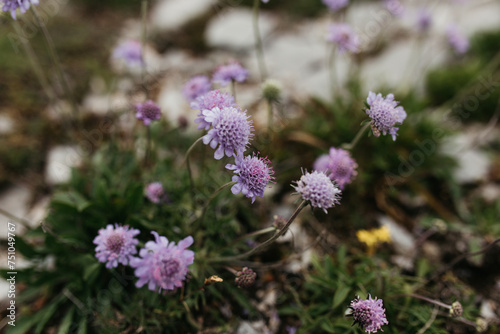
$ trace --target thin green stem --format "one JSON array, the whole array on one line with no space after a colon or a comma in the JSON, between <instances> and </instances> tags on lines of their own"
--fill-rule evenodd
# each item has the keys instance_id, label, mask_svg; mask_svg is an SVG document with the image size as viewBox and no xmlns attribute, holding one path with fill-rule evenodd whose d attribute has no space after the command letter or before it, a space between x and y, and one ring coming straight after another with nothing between
<instances>
[{"instance_id":1,"label":"thin green stem","mask_svg":"<svg viewBox=\"0 0 500 334\"><path fill-rule=\"evenodd\" d=\"M191 170L189 157L192 151L198 142L200 142L203 138L204 137L200 137L190 146L186 153L185 158L184 160L187 166L188 173L190 181L190 187L192 195L193 203L194 201L194 181L192 176L192 172Z\"/></svg>"},{"instance_id":2,"label":"thin green stem","mask_svg":"<svg viewBox=\"0 0 500 334\"><path fill-rule=\"evenodd\" d=\"M265 248L271 244L286 232L291 224L302 210L307 204L307 201L303 200L287 222L285 226L269 239L261 244L257 246L245 253L239 255L224 257L218 257L208 261L215 262L228 262L245 258Z\"/></svg>"},{"instance_id":3,"label":"thin green stem","mask_svg":"<svg viewBox=\"0 0 500 334\"><path fill-rule=\"evenodd\" d=\"M273 130L273 126L272 128L273 122L273 108L272 101L269 99L267 100L268 104L268 133L271 134Z\"/></svg>"},{"instance_id":4,"label":"thin green stem","mask_svg":"<svg viewBox=\"0 0 500 334\"><path fill-rule=\"evenodd\" d=\"M29 229L31 229L30 225L31 225L29 221L25 219L18 217L0 208L0 215L2 215L15 221L19 223L25 227Z\"/></svg>"},{"instance_id":5,"label":"thin green stem","mask_svg":"<svg viewBox=\"0 0 500 334\"><path fill-rule=\"evenodd\" d=\"M420 299L436 305L447 309L451 309L452 307L452 306L433 299L428 298L424 296L416 294L400 294L392 297L410 297Z\"/></svg>"},{"instance_id":6,"label":"thin green stem","mask_svg":"<svg viewBox=\"0 0 500 334\"><path fill-rule=\"evenodd\" d=\"M264 234L275 231L277 229L273 226L266 228L249 233L239 237L230 243L221 250L222 251L229 248L243 240L248 239L248 238Z\"/></svg>"},{"instance_id":7,"label":"thin green stem","mask_svg":"<svg viewBox=\"0 0 500 334\"><path fill-rule=\"evenodd\" d=\"M144 91L148 100L149 98L149 91L146 86L145 79L146 66L145 59L145 50L147 38L147 18L148 4L148 0L142 0L141 5L141 62L142 60L141 67L141 84Z\"/></svg>"},{"instance_id":8,"label":"thin green stem","mask_svg":"<svg viewBox=\"0 0 500 334\"><path fill-rule=\"evenodd\" d=\"M261 79L261 82L264 82L268 75L264 57L263 45L259 29L259 25L258 20L259 14L260 0L254 0L253 11L253 27L255 43L256 53Z\"/></svg>"},{"instance_id":9,"label":"thin green stem","mask_svg":"<svg viewBox=\"0 0 500 334\"><path fill-rule=\"evenodd\" d=\"M147 140L146 147L145 158L144 163L146 167L149 166L149 163L151 151L151 131L150 126L147 126Z\"/></svg>"},{"instance_id":10,"label":"thin green stem","mask_svg":"<svg viewBox=\"0 0 500 334\"><path fill-rule=\"evenodd\" d=\"M236 182L231 181L223 185L216 190L208 199L203 208L203 210L200 219L200 223L201 225L203 221L207 210L211 202L220 192L226 188L231 186L235 184Z\"/></svg>"},{"instance_id":11,"label":"thin green stem","mask_svg":"<svg viewBox=\"0 0 500 334\"><path fill-rule=\"evenodd\" d=\"M336 65L335 61L336 57L336 47L332 46L328 61L329 73L330 89L332 101L332 103L335 99L335 88L340 88L340 86L336 70Z\"/></svg>"},{"instance_id":12,"label":"thin green stem","mask_svg":"<svg viewBox=\"0 0 500 334\"><path fill-rule=\"evenodd\" d=\"M359 141L364 132L369 128L371 123L369 122L367 122L358 132L355 137L351 142L351 143L341 145L342 147L343 148L347 150L352 150L356 145Z\"/></svg>"},{"instance_id":13,"label":"thin green stem","mask_svg":"<svg viewBox=\"0 0 500 334\"><path fill-rule=\"evenodd\" d=\"M231 82L231 92L235 102L236 102L236 83L234 79L232 79Z\"/></svg>"}]
</instances>

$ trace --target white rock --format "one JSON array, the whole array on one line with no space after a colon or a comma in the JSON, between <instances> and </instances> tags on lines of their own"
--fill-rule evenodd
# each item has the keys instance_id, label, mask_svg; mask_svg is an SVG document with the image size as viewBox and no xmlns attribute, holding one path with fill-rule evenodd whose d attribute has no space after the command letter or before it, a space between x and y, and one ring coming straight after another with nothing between
<instances>
[{"instance_id":1,"label":"white rock","mask_svg":"<svg viewBox=\"0 0 500 334\"><path fill-rule=\"evenodd\" d=\"M17 184L9 188L0 195L0 208L14 216L20 218L25 218L29 211L29 202L31 195L30 189L26 186L21 184ZM9 223L15 224L15 233L16 235L24 233L25 229L22 224L6 217L0 216L1 225L0 239L7 239Z\"/></svg>"},{"instance_id":2,"label":"white rock","mask_svg":"<svg viewBox=\"0 0 500 334\"><path fill-rule=\"evenodd\" d=\"M402 227L396 223L393 219L387 216L381 216L377 219L382 226L386 226L389 228L391 237L392 243L397 253L407 256L414 254L415 241L411 233L407 231Z\"/></svg>"},{"instance_id":3,"label":"white rock","mask_svg":"<svg viewBox=\"0 0 500 334\"><path fill-rule=\"evenodd\" d=\"M253 48L255 44L252 21L252 12L250 9L232 8L220 12L210 21L205 31L205 38L207 45L212 47L227 48L234 50L239 50ZM268 35L276 25L276 20L270 14L261 12L259 16L259 27L262 39L265 40Z\"/></svg>"},{"instance_id":4,"label":"white rock","mask_svg":"<svg viewBox=\"0 0 500 334\"><path fill-rule=\"evenodd\" d=\"M45 176L46 182L53 185L68 182L71 176L71 169L80 165L82 160L83 151L76 146L57 146L52 148L48 154L45 172Z\"/></svg>"},{"instance_id":5,"label":"white rock","mask_svg":"<svg viewBox=\"0 0 500 334\"><path fill-rule=\"evenodd\" d=\"M183 25L207 12L212 8L216 8L217 0L198 0L194 1L180 0L163 0L156 3L152 9L150 22L152 28L162 31L166 31L178 29Z\"/></svg>"},{"instance_id":6,"label":"white rock","mask_svg":"<svg viewBox=\"0 0 500 334\"><path fill-rule=\"evenodd\" d=\"M193 122L197 116L197 110L192 110L182 93L183 83L180 78L176 78L174 77L165 82L162 86L158 98L158 103L162 111L162 117L165 117L172 126L177 126L180 117L186 117L188 121L188 130L194 132L199 130L196 130L197 124ZM202 134L200 130L200 136Z\"/></svg>"},{"instance_id":7,"label":"white rock","mask_svg":"<svg viewBox=\"0 0 500 334\"><path fill-rule=\"evenodd\" d=\"M10 116L6 114L0 114L0 135L5 135L9 134L13 132L15 128L15 126L14 122Z\"/></svg>"}]
</instances>

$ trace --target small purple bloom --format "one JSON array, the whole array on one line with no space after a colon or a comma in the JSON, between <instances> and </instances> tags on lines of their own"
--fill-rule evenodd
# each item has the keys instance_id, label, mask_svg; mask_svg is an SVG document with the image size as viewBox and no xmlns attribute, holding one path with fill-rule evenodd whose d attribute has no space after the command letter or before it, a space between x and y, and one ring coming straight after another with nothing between
<instances>
[{"instance_id":1,"label":"small purple bloom","mask_svg":"<svg viewBox=\"0 0 500 334\"><path fill-rule=\"evenodd\" d=\"M143 121L146 126L149 126L152 121L159 120L161 115L161 110L159 106L149 99L147 102L137 104L136 107L136 118Z\"/></svg>"},{"instance_id":2,"label":"small purple bloom","mask_svg":"<svg viewBox=\"0 0 500 334\"><path fill-rule=\"evenodd\" d=\"M232 181L237 183L232 186L231 190L234 195L241 193L247 197L252 199L252 203L254 202L257 196L262 198L264 195L264 191L267 186L274 178L273 176L274 172L270 165L270 161L267 157L263 158L256 155L252 156L250 155L243 157L241 155L237 155L235 159L235 164L227 164L226 168L234 171L235 175L232 177Z\"/></svg>"},{"instance_id":3,"label":"small purple bloom","mask_svg":"<svg viewBox=\"0 0 500 334\"><path fill-rule=\"evenodd\" d=\"M287 330L288 334L296 334L298 328L294 326L288 326L288 325L284 328Z\"/></svg>"},{"instance_id":4,"label":"small purple bloom","mask_svg":"<svg viewBox=\"0 0 500 334\"><path fill-rule=\"evenodd\" d=\"M168 199L167 194L166 194L162 185L160 182L154 182L147 185L145 192L146 197L153 203L157 203L155 204L166 202Z\"/></svg>"},{"instance_id":5,"label":"small purple bloom","mask_svg":"<svg viewBox=\"0 0 500 334\"><path fill-rule=\"evenodd\" d=\"M203 138L203 143L206 145L210 144L211 147L216 150L213 157L219 161L224 155L230 157L236 154L242 154L246 149L252 136L253 127L248 119L249 117L246 112L234 107L220 109L216 107L211 110L205 110L203 113L206 122L212 124L213 128L209 130L207 134Z\"/></svg>"},{"instance_id":6,"label":"small purple bloom","mask_svg":"<svg viewBox=\"0 0 500 334\"><path fill-rule=\"evenodd\" d=\"M397 17L401 17L404 12L404 7L400 1L398 0L384 0L384 4L387 10L393 15Z\"/></svg>"},{"instance_id":7,"label":"small purple bloom","mask_svg":"<svg viewBox=\"0 0 500 334\"><path fill-rule=\"evenodd\" d=\"M92 242L97 245L96 249L96 258L100 261L98 262L106 263L106 268L110 269L118 266L118 262L127 266L133 257L132 255L137 253L136 247L138 240L134 237L140 233L140 231L136 229L129 229L129 226L120 226L116 223L115 226L108 224L105 229L103 228L98 231L98 235Z\"/></svg>"},{"instance_id":8,"label":"small purple bloom","mask_svg":"<svg viewBox=\"0 0 500 334\"><path fill-rule=\"evenodd\" d=\"M203 75L199 75L191 78L185 85L183 89L183 93L186 99L190 102L194 101L198 97L210 91L211 89L211 84L210 80L207 76Z\"/></svg>"},{"instance_id":9,"label":"small purple bloom","mask_svg":"<svg viewBox=\"0 0 500 334\"><path fill-rule=\"evenodd\" d=\"M355 53L359 51L359 45L360 43L358 35L354 32L348 24L342 23L334 23L329 26L329 35L327 36L327 40L338 45L339 53L343 53L347 51Z\"/></svg>"},{"instance_id":10,"label":"small purple bloom","mask_svg":"<svg viewBox=\"0 0 500 334\"><path fill-rule=\"evenodd\" d=\"M322 209L326 214L328 209L339 203L339 199L341 192L341 190L337 188L333 181L323 172L315 171L311 173L307 172L301 176L300 180L296 181L297 185L292 187L301 195L304 200L309 201L312 207L316 207Z\"/></svg>"},{"instance_id":11,"label":"small purple bloom","mask_svg":"<svg viewBox=\"0 0 500 334\"><path fill-rule=\"evenodd\" d=\"M455 51L459 54L463 54L468 50L469 46L469 42L466 36L459 31L456 25L452 24L448 26L447 31L447 36L449 44L450 44Z\"/></svg>"},{"instance_id":12,"label":"small purple bloom","mask_svg":"<svg viewBox=\"0 0 500 334\"><path fill-rule=\"evenodd\" d=\"M200 110L200 112L195 120L195 123L201 123L198 125L198 129L203 129L207 130L211 127L211 122L207 122L205 115L202 113L206 110L209 111L217 107L217 108L221 109L229 107L236 107L235 102L233 96L228 93L217 90L214 90L198 97L197 97L195 101L191 102L191 108Z\"/></svg>"},{"instance_id":13,"label":"small purple bloom","mask_svg":"<svg viewBox=\"0 0 500 334\"><path fill-rule=\"evenodd\" d=\"M186 249L193 243L193 238L189 236L182 240L176 246L175 242L169 242L167 238L163 236L159 236L158 233L153 231L152 233L155 237L155 241L148 241L145 246L139 253L140 257L134 258L130 261L130 266L135 268L135 274L139 279L136 284L138 288L143 287L147 282L149 290L161 292L163 290L173 290L177 287L182 287L188 271L188 266L192 264L194 260L194 252Z\"/></svg>"},{"instance_id":14,"label":"small purple bloom","mask_svg":"<svg viewBox=\"0 0 500 334\"><path fill-rule=\"evenodd\" d=\"M3 0L0 2L3 2L2 11L7 12L11 11L10 12L13 19L16 20L16 11L18 7L23 14L29 9L31 4L36 5L40 4L38 0Z\"/></svg>"},{"instance_id":15,"label":"small purple bloom","mask_svg":"<svg viewBox=\"0 0 500 334\"><path fill-rule=\"evenodd\" d=\"M263 3L268 3L270 1L268 0L262 0Z\"/></svg>"},{"instance_id":16,"label":"small purple bloom","mask_svg":"<svg viewBox=\"0 0 500 334\"><path fill-rule=\"evenodd\" d=\"M432 17L431 13L428 9L424 8L420 8L417 19L417 26L419 31L424 32L428 31L432 23Z\"/></svg>"},{"instance_id":17,"label":"small purple bloom","mask_svg":"<svg viewBox=\"0 0 500 334\"><path fill-rule=\"evenodd\" d=\"M356 168L358 166L355 161L350 155L348 151L331 147L329 153L321 156L314 162L313 168L316 170L325 172L332 180L336 182L341 190L343 190L346 184L350 184L357 174Z\"/></svg>"},{"instance_id":18,"label":"small purple bloom","mask_svg":"<svg viewBox=\"0 0 500 334\"><path fill-rule=\"evenodd\" d=\"M133 67L138 67L143 64L142 51L142 46L140 41L134 40L127 40L118 45L113 51L112 57L118 59L122 59L128 66Z\"/></svg>"},{"instance_id":19,"label":"small purple bloom","mask_svg":"<svg viewBox=\"0 0 500 334\"><path fill-rule=\"evenodd\" d=\"M349 0L322 0L323 3L332 11L337 11L345 7L349 4Z\"/></svg>"},{"instance_id":20,"label":"small purple bloom","mask_svg":"<svg viewBox=\"0 0 500 334\"><path fill-rule=\"evenodd\" d=\"M227 65L223 65L218 67L214 73L212 81L219 84L224 87L231 83L232 81L241 82L245 81L249 75L248 71L244 68L237 62L232 62Z\"/></svg>"},{"instance_id":21,"label":"small purple bloom","mask_svg":"<svg viewBox=\"0 0 500 334\"><path fill-rule=\"evenodd\" d=\"M376 95L376 94L370 91L366 102L371 107L365 111L372 120L371 125L373 133L378 138L382 132L385 136L388 132L395 142L398 128L394 126L397 124L402 124L407 115L403 107L397 106L399 102L394 100L394 94L388 94L384 99L380 93Z\"/></svg>"},{"instance_id":22,"label":"small purple bloom","mask_svg":"<svg viewBox=\"0 0 500 334\"><path fill-rule=\"evenodd\" d=\"M383 331L381 328L382 325L387 325L388 323L383 306L383 299L372 299L370 294L367 300L363 300L358 297L354 299L351 303L349 307L352 311L351 316L353 317L354 321L353 325L357 323L361 327L368 333L375 333L379 330Z\"/></svg>"}]
</instances>

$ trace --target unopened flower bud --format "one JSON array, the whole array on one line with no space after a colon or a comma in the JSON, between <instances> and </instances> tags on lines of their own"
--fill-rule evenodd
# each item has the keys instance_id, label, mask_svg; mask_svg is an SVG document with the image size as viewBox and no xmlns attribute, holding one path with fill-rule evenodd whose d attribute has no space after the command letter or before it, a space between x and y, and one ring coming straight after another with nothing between
<instances>
[{"instance_id":1,"label":"unopened flower bud","mask_svg":"<svg viewBox=\"0 0 500 334\"><path fill-rule=\"evenodd\" d=\"M257 275L253 270L247 267L244 267L241 271L237 272L235 280L236 285L241 288L247 288L251 287L254 283Z\"/></svg>"},{"instance_id":2,"label":"unopened flower bud","mask_svg":"<svg viewBox=\"0 0 500 334\"><path fill-rule=\"evenodd\" d=\"M480 333L485 332L488 328L488 323L484 318L478 317L476 320L476 331Z\"/></svg>"},{"instance_id":3,"label":"unopened flower bud","mask_svg":"<svg viewBox=\"0 0 500 334\"><path fill-rule=\"evenodd\" d=\"M461 316L463 312L463 308L460 302L456 301L452 303L450 310L450 316L454 318L459 317Z\"/></svg>"},{"instance_id":4,"label":"unopened flower bud","mask_svg":"<svg viewBox=\"0 0 500 334\"><path fill-rule=\"evenodd\" d=\"M270 101L276 101L280 99L281 97L282 86L280 82L276 80L272 79L267 79L262 85L261 87L264 98Z\"/></svg>"}]
</instances>

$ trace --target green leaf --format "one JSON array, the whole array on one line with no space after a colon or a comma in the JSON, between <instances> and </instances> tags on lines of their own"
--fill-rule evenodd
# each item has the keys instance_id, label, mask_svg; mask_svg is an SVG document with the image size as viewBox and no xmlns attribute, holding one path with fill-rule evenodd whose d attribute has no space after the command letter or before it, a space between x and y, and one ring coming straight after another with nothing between
<instances>
[{"instance_id":1,"label":"green leaf","mask_svg":"<svg viewBox=\"0 0 500 334\"><path fill-rule=\"evenodd\" d=\"M64 334L69 332L70 327L72 323L73 316L75 308L73 305L66 314L61 323L58 330L57 334Z\"/></svg>"},{"instance_id":2,"label":"green leaf","mask_svg":"<svg viewBox=\"0 0 500 334\"><path fill-rule=\"evenodd\" d=\"M40 311L37 314L38 318L37 325L35 329L35 333L37 334L41 333L44 329L46 324L54 314L61 299L59 298L55 300L50 304L51 305L45 307Z\"/></svg>"},{"instance_id":3,"label":"green leaf","mask_svg":"<svg viewBox=\"0 0 500 334\"><path fill-rule=\"evenodd\" d=\"M26 333L36 324L37 320L37 314L30 316L24 316L19 319L16 318L15 325L16 326L12 326L8 325L7 334L22 334Z\"/></svg>"},{"instance_id":4,"label":"green leaf","mask_svg":"<svg viewBox=\"0 0 500 334\"><path fill-rule=\"evenodd\" d=\"M335 333L335 330L333 325L329 320L325 319L324 319L321 324L321 328L325 331L329 333Z\"/></svg>"},{"instance_id":5,"label":"green leaf","mask_svg":"<svg viewBox=\"0 0 500 334\"><path fill-rule=\"evenodd\" d=\"M351 291L350 287L343 285L345 284L340 284L338 289L335 292L333 299L332 308L335 308L341 304L346 298L350 292Z\"/></svg>"},{"instance_id":6,"label":"green leaf","mask_svg":"<svg viewBox=\"0 0 500 334\"><path fill-rule=\"evenodd\" d=\"M85 209L91 205L91 203L85 199L82 195L76 192L72 191L68 191L64 192L59 192L54 195L52 201L56 203L62 204L76 209L78 212L82 212Z\"/></svg>"},{"instance_id":7,"label":"green leaf","mask_svg":"<svg viewBox=\"0 0 500 334\"><path fill-rule=\"evenodd\" d=\"M78 330L77 334L86 334L87 332L87 320L86 318L82 318L80 321L78 328Z\"/></svg>"},{"instance_id":8,"label":"green leaf","mask_svg":"<svg viewBox=\"0 0 500 334\"><path fill-rule=\"evenodd\" d=\"M96 273L99 269L101 265L99 262L96 262L86 267L84 271L83 278L84 281L87 281L92 274Z\"/></svg>"}]
</instances>

